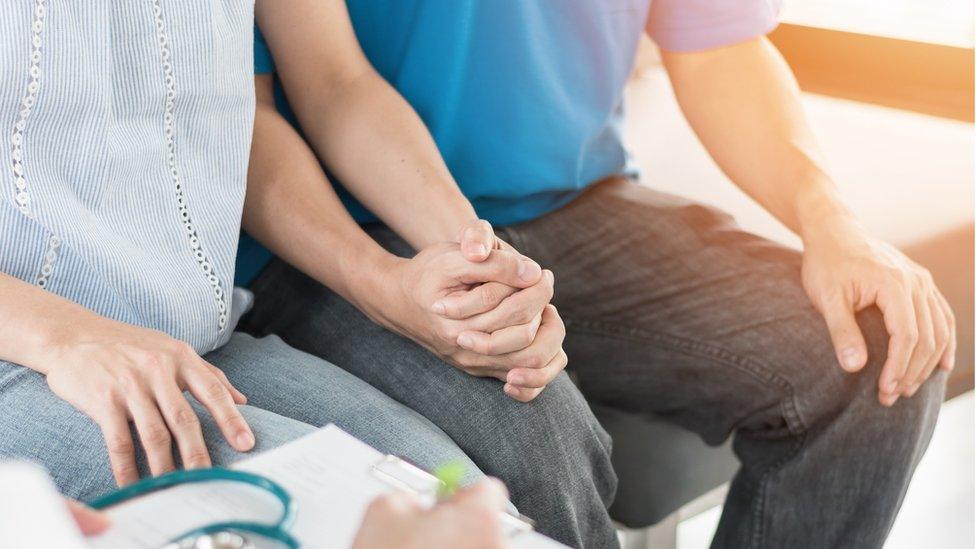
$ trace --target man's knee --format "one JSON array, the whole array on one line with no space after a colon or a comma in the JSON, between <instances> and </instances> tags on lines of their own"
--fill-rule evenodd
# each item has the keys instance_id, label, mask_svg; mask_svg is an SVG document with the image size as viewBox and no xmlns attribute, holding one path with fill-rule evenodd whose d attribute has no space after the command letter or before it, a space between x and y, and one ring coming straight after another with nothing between
<instances>
[{"instance_id":1,"label":"man's knee","mask_svg":"<svg viewBox=\"0 0 976 549\"><path fill-rule=\"evenodd\" d=\"M500 431L500 438L503 442L501 450L492 452L501 463L495 464L499 472L506 472L513 490L562 491L581 486L581 479L587 487L592 486L605 504L609 504L615 494L617 479L610 460L612 446L610 437L595 418L585 400L566 374L561 374L533 401L526 404L514 402L510 405L499 407L493 420L508 427Z\"/></svg>"},{"instance_id":2,"label":"man's knee","mask_svg":"<svg viewBox=\"0 0 976 549\"><path fill-rule=\"evenodd\" d=\"M886 362L889 338L882 314L877 308L871 307L857 314L858 323L867 345L868 357L866 365L858 372L850 373L840 367L833 347L828 338L807 351L816 359L810 380L797 396L801 411L807 423L814 424L843 417L852 429L882 428L907 435L909 441L928 441L944 396L945 374L936 370L913 397L902 397L891 407L883 406L879 399L879 378Z\"/></svg>"}]
</instances>

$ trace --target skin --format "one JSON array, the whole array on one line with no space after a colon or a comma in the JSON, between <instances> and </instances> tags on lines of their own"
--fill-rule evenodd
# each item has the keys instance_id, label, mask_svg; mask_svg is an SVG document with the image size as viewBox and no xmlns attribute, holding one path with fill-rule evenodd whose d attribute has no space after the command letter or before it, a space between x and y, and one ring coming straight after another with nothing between
<instances>
[{"instance_id":1,"label":"skin","mask_svg":"<svg viewBox=\"0 0 976 549\"><path fill-rule=\"evenodd\" d=\"M343 296L377 323L420 344L449 363L472 375L496 377L506 382L503 391L521 401L533 400L567 363L561 344L566 330L551 305L554 276L495 237L489 224L478 220L470 203L460 192L417 114L375 71L360 50L343 1L285 0L258 2L255 16L276 61L276 73L301 124L304 140L275 109L271 75L258 75L255 81L258 102L243 222L247 231L278 256ZM349 191L420 252L412 259L399 258L383 250L351 219L321 169L324 163Z\"/></svg>"},{"instance_id":2,"label":"skin","mask_svg":"<svg viewBox=\"0 0 976 549\"><path fill-rule=\"evenodd\" d=\"M23 365L45 375L48 384L53 392L92 419L100 428L104 436L114 477L120 486L138 480L135 457L135 446L128 423L134 424L153 474L158 475L175 469L171 446L175 441L185 468L209 467L211 462L203 440L199 419L184 395L186 390L211 412L227 441L238 451L248 451L255 445L254 435L234 404L245 404L246 398L231 385L222 372L199 357L190 346L161 332L125 324L96 314L76 304L5 274L0 276L0 359Z\"/></svg>"},{"instance_id":3,"label":"skin","mask_svg":"<svg viewBox=\"0 0 976 549\"><path fill-rule=\"evenodd\" d=\"M879 401L889 407L901 396L911 397L936 368L953 370L957 334L952 311L928 272L890 245L868 234L840 199L804 115L797 84L786 62L765 37L722 48L694 53L662 52L662 59L683 112L709 153L730 179L802 238L804 244L802 278L807 294L826 321L841 367L850 372L860 371L869 359L863 336L855 320L855 313L875 304L882 311L890 340L888 354L878 381Z\"/></svg>"}]
</instances>

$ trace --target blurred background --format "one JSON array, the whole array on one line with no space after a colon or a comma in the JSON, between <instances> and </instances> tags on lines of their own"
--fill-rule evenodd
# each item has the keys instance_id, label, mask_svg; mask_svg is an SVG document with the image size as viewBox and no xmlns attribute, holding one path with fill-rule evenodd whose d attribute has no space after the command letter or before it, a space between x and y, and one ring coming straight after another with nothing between
<instances>
[{"instance_id":1,"label":"blurred background","mask_svg":"<svg viewBox=\"0 0 976 549\"><path fill-rule=\"evenodd\" d=\"M887 546L891 548L974 548L974 456L973 333L974 135L973 130L974 0L787 0L782 24L770 37L790 63L804 92L805 107L847 202L873 233L899 246L931 271L956 311L960 341L956 367L932 443L917 472ZM647 185L719 206L735 215L744 228L798 248L800 240L729 182L707 155L682 118L652 43L642 44L635 72L627 91L628 138ZM667 542L683 549L706 548L717 523L724 486L677 511L671 522L677 525L677 538Z\"/></svg>"}]
</instances>

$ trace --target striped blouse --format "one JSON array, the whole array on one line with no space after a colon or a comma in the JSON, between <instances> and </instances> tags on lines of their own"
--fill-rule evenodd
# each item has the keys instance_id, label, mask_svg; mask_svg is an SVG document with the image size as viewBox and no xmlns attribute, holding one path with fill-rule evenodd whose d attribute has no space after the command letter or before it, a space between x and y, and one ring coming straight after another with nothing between
<instances>
[{"instance_id":1,"label":"striped blouse","mask_svg":"<svg viewBox=\"0 0 976 549\"><path fill-rule=\"evenodd\" d=\"M4 0L0 10L0 272L22 279L113 319L161 330L205 353L225 343L233 330L232 285L254 111L252 56L253 0Z\"/></svg>"}]
</instances>

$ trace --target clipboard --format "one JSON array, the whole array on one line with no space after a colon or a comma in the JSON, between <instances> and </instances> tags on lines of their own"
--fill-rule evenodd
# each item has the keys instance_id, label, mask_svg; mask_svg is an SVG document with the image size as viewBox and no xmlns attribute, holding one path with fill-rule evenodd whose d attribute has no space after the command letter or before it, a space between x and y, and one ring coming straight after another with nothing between
<instances>
[{"instance_id":1,"label":"clipboard","mask_svg":"<svg viewBox=\"0 0 976 549\"><path fill-rule=\"evenodd\" d=\"M397 489L409 492L422 499L436 501L436 496L438 489L443 483L433 475L399 457L388 454L371 467L371 472L375 477ZM526 532L531 532L535 525L533 520L523 515L510 512L503 512L501 516L502 525L505 531L506 536L510 538Z\"/></svg>"},{"instance_id":2,"label":"clipboard","mask_svg":"<svg viewBox=\"0 0 976 549\"><path fill-rule=\"evenodd\" d=\"M231 468L261 475L276 482L289 493L296 508L295 520L289 532L309 549L349 547L357 534L366 509L375 497L395 489L403 490L416 495L423 505L434 505L441 480L403 459L383 454L334 425L329 425L303 437L235 464ZM105 534L90 540L95 549L122 547L152 549L192 528L228 520L266 521L280 511L279 504L257 496L252 488L215 482L183 485L158 492L111 508L108 512L113 525ZM499 518L512 549L550 549L564 546L534 531L531 521L504 511Z\"/></svg>"}]
</instances>

